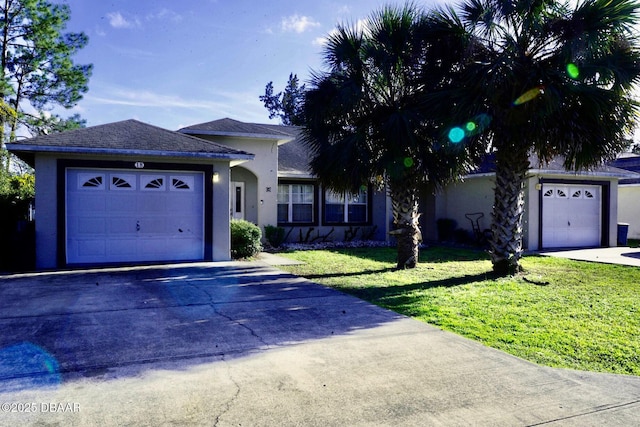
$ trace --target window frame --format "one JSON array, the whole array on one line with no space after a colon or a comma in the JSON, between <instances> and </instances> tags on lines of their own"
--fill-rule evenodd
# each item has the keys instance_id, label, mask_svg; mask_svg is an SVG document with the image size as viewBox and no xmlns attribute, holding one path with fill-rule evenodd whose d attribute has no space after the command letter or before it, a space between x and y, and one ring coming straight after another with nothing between
<instances>
[{"instance_id":1,"label":"window frame","mask_svg":"<svg viewBox=\"0 0 640 427\"><path fill-rule=\"evenodd\" d=\"M286 185L289 189L289 196L291 196L292 188L293 185L308 185L312 186L313 190L312 215L312 221L298 222L292 221L293 217L293 202L291 197L289 197L288 206L288 221L281 221L278 217L277 226L286 226L290 227L301 226L317 226L319 222L318 221L319 190L317 182L305 180L283 180L278 182L277 194L279 194L281 185ZM276 194L276 204L278 208L282 204L278 202Z\"/></svg>"},{"instance_id":2,"label":"window frame","mask_svg":"<svg viewBox=\"0 0 640 427\"><path fill-rule=\"evenodd\" d=\"M325 188L322 192L322 217L323 225L339 226L360 225L371 225L372 221L373 189L371 185L367 185L366 204L366 220L364 221L344 221L344 217L349 215L348 209L349 205L347 197L344 197L344 202L343 221L327 221L327 213L326 208L328 204L336 204L334 203L327 203L327 193L331 191L331 190Z\"/></svg>"}]
</instances>

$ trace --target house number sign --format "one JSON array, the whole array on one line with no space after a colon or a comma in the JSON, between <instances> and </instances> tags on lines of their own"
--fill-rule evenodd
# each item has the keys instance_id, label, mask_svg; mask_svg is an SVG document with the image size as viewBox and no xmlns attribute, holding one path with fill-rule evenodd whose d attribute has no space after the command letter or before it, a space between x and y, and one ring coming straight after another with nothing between
<instances>
[{"instance_id":1,"label":"house number sign","mask_svg":"<svg viewBox=\"0 0 640 427\"><path fill-rule=\"evenodd\" d=\"M137 161L139 162L135 162L135 168L140 169L144 168L145 165L144 162L143 162Z\"/></svg>"}]
</instances>

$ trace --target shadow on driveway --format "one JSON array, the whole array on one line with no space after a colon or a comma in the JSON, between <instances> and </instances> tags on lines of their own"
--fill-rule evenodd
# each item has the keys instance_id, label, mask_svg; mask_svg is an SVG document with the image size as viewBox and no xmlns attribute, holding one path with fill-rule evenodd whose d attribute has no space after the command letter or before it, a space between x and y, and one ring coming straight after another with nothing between
<instances>
[{"instance_id":1,"label":"shadow on driveway","mask_svg":"<svg viewBox=\"0 0 640 427\"><path fill-rule=\"evenodd\" d=\"M99 377L105 379L135 376L148 369L185 369L196 364L246 355L263 350L373 327L395 320L400 315L379 309L352 297L257 263L210 263L20 275L0 277L0 390L7 391L55 385L81 377Z\"/></svg>"}]
</instances>

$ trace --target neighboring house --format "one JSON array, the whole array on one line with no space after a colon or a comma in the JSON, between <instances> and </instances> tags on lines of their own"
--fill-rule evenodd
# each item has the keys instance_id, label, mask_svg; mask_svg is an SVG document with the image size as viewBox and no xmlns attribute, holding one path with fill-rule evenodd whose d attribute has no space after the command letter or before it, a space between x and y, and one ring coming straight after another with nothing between
<instances>
[{"instance_id":1,"label":"neighboring house","mask_svg":"<svg viewBox=\"0 0 640 427\"><path fill-rule=\"evenodd\" d=\"M230 167L254 159L253 154L132 120L119 122L29 139L6 145L8 149L34 167L36 176L36 268L41 269L78 265L114 263L133 263L167 261L228 260L230 251L229 200Z\"/></svg>"},{"instance_id":2,"label":"neighboring house","mask_svg":"<svg viewBox=\"0 0 640 427\"><path fill-rule=\"evenodd\" d=\"M301 141L299 127L244 123L227 118L186 127L176 132L130 120L29 139L7 145L8 149L33 166L36 172L36 266L40 269L79 265L175 261L226 260L230 258L230 218L247 219L263 228L269 225L285 228L287 242L312 242L354 240L389 240L392 221L390 202L385 192L364 185L357 194L336 194L323 188L308 169L309 152ZM525 247L531 250L559 247L616 246L618 214L618 179L640 176L614 167L606 167L579 174L564 171L558 161L532 170L526 184L524 231ZM456 220L458 227L471 231L471 224L464 214L481 212L480 229L490 228L494 175L490 159L462 182L450 185L436 193L424 190L421 222L425 240L437 240L436 220L446 218Z\"/></svg>"},{"instance_id":3,"label":"neighboring house","mask_svg":"<svg viewBox=\"0 0 640 427\"><path fill-rule=\"evenodd\" d=\"M636 175L636 177L624 179L620 180L619 185L618 212L618 222L629 224L628 238L640 239L640 175ZM640 173L640 155L628 153L626 153L612 163L612 166L633 172Z\"/></svg>"},{"instance_id":4,"label":"neighboring house","mask_svg":"<svg viewBox=\"0 0 640 427\"><path fill-rule=\"evenodd\" d=\"M525 182L525 210L523 220L523 248L530 250L577 247L617 246L618 199L618 180L634 175L626 171L607 165L590 171L574 172L564 170L561 159L557 159L543 166L533 157L528 178ZM441 218L454 219L459 227L471 231L471 223L464 214L481 213L480 229L488 229L491 225L491 216L494 199L495 171L492 159L488 158L474 173L468 175L463 182L450 185L427 198L422 219L423 233L426 239L437 239L436 221Z\"/></svg>"}]
</instances>

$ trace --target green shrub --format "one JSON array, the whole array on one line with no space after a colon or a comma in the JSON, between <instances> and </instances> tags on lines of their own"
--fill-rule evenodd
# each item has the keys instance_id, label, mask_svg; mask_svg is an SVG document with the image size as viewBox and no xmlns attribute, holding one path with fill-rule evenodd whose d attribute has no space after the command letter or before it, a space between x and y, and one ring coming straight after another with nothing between
<instances>
[{"instance_id":1,"label":"green shrub","mask_svg":"<svg viewBox=\"0 0 640 427\"><path fill-rule=\"evenodd\" d=\"M285 228L269 225L265 225L264 230L265 228L265 237L268 242L272 247L277 248L281 246L285 239Z\"/></svg>"},{"instance_id":2,"label":"green shrub","mask_svg":"<svg viewBox=\"0 0 640 427\"><path fill-rule=\"evenodd\" d=\"M34 224L27 221L30 206L34 199L34 174L17 174L6 172L4 163L0 162L0 271L21 271L33 269L35 261L35 231Z\"/></svg>"},{"instance_id":3,"label":"green shrub","mask_svg":"<svg viewBox=\"0 0 640 427\"><path fill-rule=\"evenodd\" d=\"M256 255L262 250L261 239L262 234L260 228L253 223L243 220L235 220L235 219L230 222L231 228L231 255L233 259L248 258Z\"/></svg>"}]
</instances>

